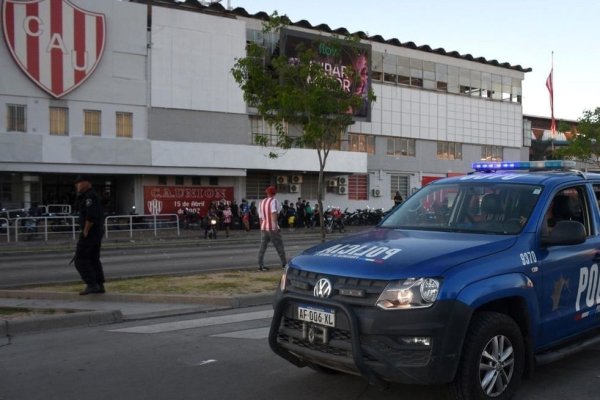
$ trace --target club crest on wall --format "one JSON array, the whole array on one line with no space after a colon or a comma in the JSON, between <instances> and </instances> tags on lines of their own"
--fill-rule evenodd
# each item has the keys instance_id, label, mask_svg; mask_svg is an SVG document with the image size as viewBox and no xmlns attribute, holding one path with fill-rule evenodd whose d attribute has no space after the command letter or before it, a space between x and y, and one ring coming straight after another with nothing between
<instances>
[{"instance_id":1,"label":"club crest on wall","mask_svg":"<svg viewBox=\"0 0 600 400\"><path fill-rule=\"evenodd\" d=\"M106 22L105 15L84 10L67 0L5 0L2 5L2 19L4 38L8 48L15 61L26 75L41 88L55 98L61 97L78 87L91 76L103 55L106 39Z\"/></svg>"}]
</instances>

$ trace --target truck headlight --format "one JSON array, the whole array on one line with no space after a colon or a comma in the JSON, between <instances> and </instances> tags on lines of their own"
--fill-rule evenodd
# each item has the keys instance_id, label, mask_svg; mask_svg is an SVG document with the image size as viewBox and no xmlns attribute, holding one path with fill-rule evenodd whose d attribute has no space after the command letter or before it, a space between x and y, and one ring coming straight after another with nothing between
<instances>
[{"instance_id":1,"label":"truck headlight","mask_svg":"<svg viewBox=\"0 0 600 400\"><path fill-rule=\"evenodd\" d=\"M432 278L411 278L404 280L390 282L378 298L376 305L381 308L386 310L395 309L405 309L426 308L431 306L436 300L439 293L440 281Z\"/></svg>"}]
</instances>

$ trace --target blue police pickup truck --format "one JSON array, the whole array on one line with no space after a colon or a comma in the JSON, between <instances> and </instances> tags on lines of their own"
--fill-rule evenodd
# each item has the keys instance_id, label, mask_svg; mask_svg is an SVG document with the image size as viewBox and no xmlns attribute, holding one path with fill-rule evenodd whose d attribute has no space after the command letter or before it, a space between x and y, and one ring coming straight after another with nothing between
<instances>
[{"instance_id":1,"label":"blue police pickup truck","mask_svg":"<svg viewBox=\"0 0 600 400\"><path fill-rule=\"evenodd\" d=\"M308 366L320 371L339 371L363 376L372 383L448 384L450 397L457 399L509 399L514 395L523 377L532 373L535 366L557 360L590 345L600 343L600 246L600 175L571 170L573 161L476 163L472 174L439 180L422 188L392 212L374 229L313 247L294 257L284 271L275 300L269 343L274 352L298 366Z\"/></svg>"}]
</instances>

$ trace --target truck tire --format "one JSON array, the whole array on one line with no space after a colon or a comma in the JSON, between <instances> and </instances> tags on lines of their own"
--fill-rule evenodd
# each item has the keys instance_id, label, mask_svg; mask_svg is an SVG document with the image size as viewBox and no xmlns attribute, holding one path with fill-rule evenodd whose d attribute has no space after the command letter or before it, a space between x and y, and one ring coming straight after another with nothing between
<instances>
[{"instance_id":1,"label":"truck tire","mask_svg":"<svg viewBox=\"0 0 600 400\"><path fill-rule=\"evenodd\" d=\"M454 382L449 387L450 397L457 400L507 400L512 398L520 384L524 369L525 354L523 337L520 329L513 319L506 315L493 312L483 312L475 315L465 338L461 359Z\"/></svg>"}]
</instances>

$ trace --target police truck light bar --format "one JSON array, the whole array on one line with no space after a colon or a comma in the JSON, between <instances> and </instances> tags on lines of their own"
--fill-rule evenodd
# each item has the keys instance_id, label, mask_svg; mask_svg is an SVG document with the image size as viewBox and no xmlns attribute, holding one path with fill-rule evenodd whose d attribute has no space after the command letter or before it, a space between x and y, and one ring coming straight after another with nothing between
<instances>
[{"instance_id":1,"label":"police truck light bar","mask_svg":"<svg viewBox=\"0 0 600 400\"><path fill-rule=\"evenodd\" d=\"M552 160L550 161L516 161L494 162L478 162L472 163L472 168L477 171L488 171L511 170L530 170L534 169L553 170L562 170L575 167L576 163L574 161L566 160Z\"/></svg>"}]
</instances>

